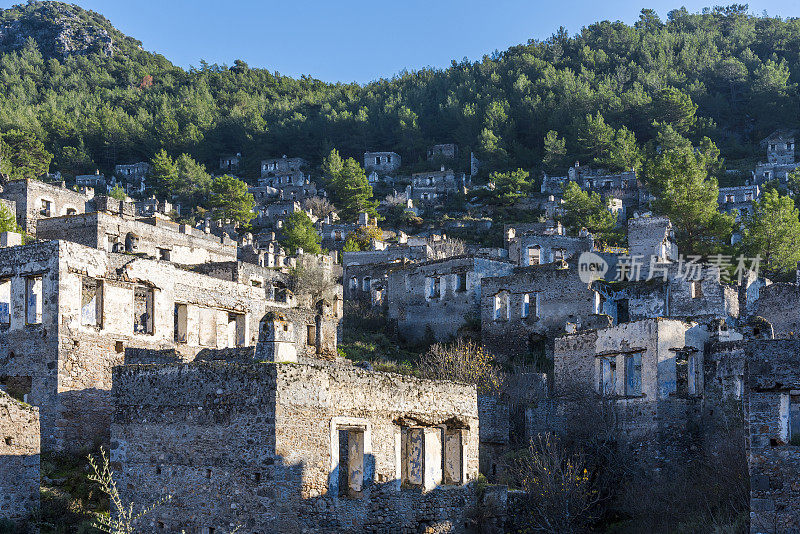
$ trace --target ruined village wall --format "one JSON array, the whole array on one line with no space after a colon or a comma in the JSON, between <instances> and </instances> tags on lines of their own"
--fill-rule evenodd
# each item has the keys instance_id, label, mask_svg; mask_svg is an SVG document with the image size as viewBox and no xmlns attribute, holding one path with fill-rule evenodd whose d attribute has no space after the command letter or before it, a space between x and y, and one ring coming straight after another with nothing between
<instances>
[{"instance_id":1,"label":"ruined village wall","mask_svg":"<svg viewBox=\"0 0 800 534\"><path fill-rule=\"evenodd\" d=\"M55 185L46 183L36 180L27 179L25 180L14 180L5 185L1 197L14 202L16 206L17 223L30 235L37 235L38 221L48 217L57 217L67 215L68 210L75 210L76 215L86 212L86 203L92 198L85 194ZM50 215L43 215L42 213L42 200L50 202Z\"/></svg>"},{"instance_id":2,"label":"ruined village wall","mask_svg":"<svg viewBox=\"0 0 800 534\"><path fill-rule=\"evenodd\" d=\"M754 314L767 320L773 327L775 339L784 339L797 338L800 333L800 286L789 283L775 283L760 289L758 299L755 304Z\"/></svg>"},{"instance_id":3,"label":"ruined village wall","mask_svg":"<svg viewBox=\"0 0 800 534\"><path fill-rule=\"evenodd\" d=\"M461 531L471 492L461 486L441 487L428 492L400 489L400 424L435 425L457 420L466 426L463 452L466 482L474 481L478 471L478 414L475 387L445 382L434 382L356 369L292 364L259 364L247 366L213 363L166 366L126 366L115 370L114 389L116 404L112 434L112 458L118 469L124 502L146 503L161 494L172 493L173 499L156 508L145 531L156 531L161 524L170 531L194 531L205 527L228 530L234 524L242 532L327 532L369 529L414 533L423 525L436 527L435 532ZM366 429L364 472L366 484L360 497L338 497L337 428L358 425Z\"/></svg>"},{"instance_id":4,"label":"ruined village wall","mask_svg":"<svg viewBox=\"0 0 800 534\"><path fill-rule=\"evenodd\" d=\"M40 448L39 415L37 408L17 401L0 390L0 519L23 520L32 519L39 508L40 476Z\"/></svg>"},{"instance_id":5,"label":"ruined village wall","mask_svg":"<svg viewBox=\"0 0 800 534\"><path fill-rule=\"evenodd\" d=\"M38 239L63 239L110 252L114 242L125 245L128 234L132 234L139 238L136 252L145 254L154 258L165 259L176 263L189 265L217 261L235 261L237 256L236 243L229 238L221 238L195 229L186 225L181 225L158 219L151 219L152 223L124 218L103 212L95 212L82 215L55 218L46 220L38 227L37 234Z\"/></svg>"}]
</instances>

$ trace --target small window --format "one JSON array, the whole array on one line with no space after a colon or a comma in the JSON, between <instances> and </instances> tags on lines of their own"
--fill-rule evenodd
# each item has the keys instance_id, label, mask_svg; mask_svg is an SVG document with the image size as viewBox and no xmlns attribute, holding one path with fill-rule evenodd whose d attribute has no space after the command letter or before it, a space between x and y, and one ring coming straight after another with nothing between
<instances>
[{"instance_id":1,"label":"small window","mask_svg":"<svg viewBox=\"0 0 800 534\"><path fill-rule=\"evenodd\" d=\"M357 278L354 276L350 278L349 288L352 290L358 289L357 288L358 284L357 282Z\"/></svg>"},{"instance_id":2,"label":"small window","mask_svg":"<svg viewBox=\"0 0 800 534\"><path fill-rule=\"evenodd\" d=\"M134 289L134 301L133 305L134 323L134 333L153 335L153 289L145 286L136 286Z\"/></svg>"},{"instance_id":3,"label":"small window","mask_svg":"<svg viewBox=\"0 0 800 534\"><path fill-rule=\"evenodd\" d=\"M369 292L371 289L371 278L369 277L364 277L362 281L362 290L365 292Z\"/></svg>"},{"instance_id":4,"label":"small window","mask_svg":"<svg viewBox=\"0 0 800 534\"><path fill-rule=\"evenodd\" d=\"M691 281L691 299L698 299L703 296L702 289L701 280Z\"/></svg>"},{"instance_id":5,"label":"small window","mask_svg":"<svg viewBox=\"0 0 800 534\"><path fill-rule=\"evenodd\" d=\"M531 301L530 294L524 294L523 297L522 307L521 314L522 318L528 318L530 311L530 303Z\"/></svg>"},{"instance_id":6,"label":"small window","mask_svg":"<svg viewBox=\"0 0 800 534\"><path fill-rule=\"evenodd\" d=\"M77 210L74 208L67 208L66 213L67 216L75 215L77 214Z\"/></svg>"},{"instance_id":7,"label":"small window","mask_svg":"<svg viewBox=\"0 0 800 534\"><path fill-rule=\"evenodd\" d=\"M463 273L458 273L457 275L456 292L466 292L467 288L467 273L465 272Z\"/></svg>"},{"instance_id":8,"label":"small window","mask_svg":"<svg viewBox=\"0 0 800 534\"><path fill-rule=\"evenodd\" d=\"M703 374L702 357L698 352L689 353L688 360L688 393L691 395L701 395L703 392Z\"/></svg>"},{"instance_id":9,"label":"small window","mask_svg":"<svg viewBox=\"0 0 800 534\"><path fill-rule=\"evenodd\" d=\"M307 346L316 346L316 325L310 323L307 327Z\"/></svg>"},{"instance_id":10,"label":"small window","mask_svg":"<svg viewBox=\"0 0 800 534\"><path fill-rule=\"evenodd\" d=\"M42 323L43 289L43 280L41 275L36 276L31 276L26 278L26 323L30 325Z\"/></svg>"},{"instance_id":11,"label":"small window","mask_svg":"<svg viewBox=\"0 0 800 534\"><path fill-rule=\"evenodd\" d=\"M625 396L641 396L641 353L625 355Z\"/></svg>"},{"instance_id":12,"label":"small window","mask_svg":"<svg viewBox=\"0 0 800 534\"><path fill-rule=\"evenodd\" d=\"M535 265L539 265L540 263L541 250L539 246L528 247L528 265L530 266Z\"/></svg>"},{"instance_id":13,"label":"small window","mask_svg":"<svg viewBox=\"0 0 800 534\"><path fill-rule=\"evenodd\" d=\"M5 279L0 279L0 328L9 328L11 321L11 280L7 278Z\"/></svg>"},{"instance_id":14,"label":"small window","mask_svg":"<svg viewBox=\"0 0 800 534\"><path fill-rule=\"evenodd\" d=\"M727 203L731 203L735 202L735 196L733 195L725 195L725 202Z\"/></svg>"},{"instance_id":15,"label":"small window","mask_svg":"<svg viewBox=\"0 0 800 534\"><path fill-rule=\"evenodd\" d=\"M427 299L435 299L440 298L441 294L440 287L440 281L439 277L427 277Z\"/></svg>"},{"instance_id":16,"label":"small window","mask_svg":"<svg viewBox=\"0 0 800 534\"><path fill-rule=\"evenodd\" d=\"M227 339L227 347L240 347L246 345L245 324L245 315L240 313L228 312Z\"/></svg>"},{"instance_id":17,"label":"small window","mask_svg":"<svg viewBox=\"0 0 800 534\"><path fill-rule=\"evenodd\" d=\"M463 430L457 429L445 429L443 433L444 438L443 449L443 476L445 484L457 485L463 483Z\"/></svg>"},{"instance_id":18,"label":"small window","mask_svg":"<svg viewBox=\"0 0 800 534\"><path fill-rule=\"evenodd\" d=\"M626 323L630 321L629 303L629 299L620 299L617 303L617 323L620 324Z\"/></svg>"},{"instance_id":19,"label":"small window","mask_svg":"<svg viewBox=\"0 0 800 534\"><path fill-rule=\"evenodd\" d=\"M494 296L494 321L505 321L509 319L509 295L506 291L502 291Z\"/></svg>"},{"instance_id":20,"label":"small window","mask_svg":"<svg viewBox=\"0 0 800 534\"><path fill-rule=\"evenodd\" d=\"M82 277L81 294L81 325L100 327L102 325L103 305L102 284L100 280L88 277Z\"/></svg>"},{"instance_id":21,"label":"small window","mask_svg":"<svg viewBox=\"0 0 800 534\"><path fill-rule=\"evenodd\" d=\"M378 155L378 157L375 157L375 163L376 165L380 165L381 161L381 159Z\"/></svg>"},{"instance_id":22,"label":"small window","mask_svg":"<svg viewBox=\"0 0 800 534\"><path fill-rule=\"evenodd\" d=\"M159 248L158 250L159 258L160 260L169 261L170 261L170 250L165 248Z\"/></svg>"},{"instance_id":23,"label":"small window","mask_svg":"<svg viewBox=\"0 0 800 534\"><path fill-rule=\"evenodd\" d=\"M47 217L51 216L52 207L52 203L47 200L43 199L42 198L41 203L40 215Z\"/></svg>"},{"instance_id":24,"label":"small window","mask_svg":"<svg viewBox=\"0 0 800 534\"><path fill-rule=\"evenodd\" d=\"M187 343L187 338L188 308L187 304L176 303L174 310L174 338L177 343Z\"/></svg>"}]
</instances>

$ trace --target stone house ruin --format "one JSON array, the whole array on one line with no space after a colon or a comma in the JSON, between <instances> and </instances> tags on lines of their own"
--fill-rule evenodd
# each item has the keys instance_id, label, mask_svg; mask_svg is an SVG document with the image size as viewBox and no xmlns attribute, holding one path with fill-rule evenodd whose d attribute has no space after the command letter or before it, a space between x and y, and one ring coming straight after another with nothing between
<instances>
[{"instance_id":1,"label":"stone house ruin","mask_svg":"<svg viewBox=\"0 0 800 534\"><path fill-rule=\"evenodd\" d=\"M297 157L289 158L285 155L280 158L275 158L263 160L261 162L261 177L264 178L281 174L291 173L293 171L298 171L309 166L309 164L305 159Z\"/></svg>"},{"instance_id":2,"label":"stone house ruin","mask_svg":"<svg viewBox=\"0 0 800 534\"><path fill-rule=\"evenodd\" d=\"M219 170L223 172L238 172L240 165L241 153L236 153L234 154L230 154L222 155L219 160Z\"/></svg>"},{"instance_id":3,"label":"stone house ruin","mask_svg":"<svg viewBox=\"0 0 800 534\"><path fill-rule=\"evenodd\" d=\"M343 283L345 299L352 300L371 301L374 295L373 290L381 291L385 290L389 271L409 262L423 262L433 258L433 252L427 243L421 244L403 244L391 245L384 249L378 250L347 252L342 252Z\"/></svg>"},{"instance_id":4,"label":"stone house ruin","mask_svg":"<svg viewBox=\"0 0 800 534\"><path fill-rule=\"evenodd\" d=\"M86 206L94 199L94 190L86 189L81 192L72 190L65 187L30 179L9 181L4 187L0 197L15 203L17 223L27 234L35 236L37 229L37 222L46 218L78 215L83 214L91 208Z\"/></svg>"},{"instance_id":5,"label":"stone house ruin","mask_svg":"<svg viewBox=\"0 0 800 534\"><path fill-rule=\"evenodd\" d=\"M364 152L364 168L367 173L372 171L383 172L392 172L398 169L401 165L401 159L400 155L394 152Z\"/></svg>"},{"instance_id":6,"label":"stone house ruin","mask_svg":"<svg viewBox=\"0 0 800 534\"><path fill-rule=\"evenodd\" d=\"M540 192L544 194L550 194L560 196L566 183L570 181L576 182L583 190L599 193L604 199L613 198L620 199L622 206L623 216L630 210L645 204L648 199L649 195L637 179L635 170L618 173L610 173L604 169L591 169L576 162L574 166L570 167L566 176L543 176Z\"/></svg>"},{"instance_id":7,"label":"stone house ruin","mask_svg":"<svg viewBox=\"0 0 800 534\"><path fill-rule=\"evenodd\" d=\"M114 176L116 182L121 182L122 186L126 193L132 195L145 193L147 185L147 179L151 167L149 163L145 162L138 162L133 164L115 165Z\"/></svg>"},{"instance_id":8,"label":"stone house ruin","mask_svg":"<svg viewBox=\"0 0 800 534\"><path fill-rule=\"evenodd\" d=\"M752 203L760 198L762 191L760 185L743 185L745 186L725 187L720 187L718 201L720 211L730 213L735 210L739 212L740 217L752 212Z\"/></svg>"},{"instance_id":9,"label":"stone house ruin","mask_svg":"<svg viewBox=\"0 0 800 534\"><path fill-rule=\"evenodd\" d=\"M228 236L219 237L185 224L178 224L156 213L150 217L136 218L134 205L114 200L109 197L97 197L97 211L73 216L55 217L40 222L38 234L39 239L63 239L108 252L125 252L188 265L216 261L235 261L237 254L237 243Z\"/></svg>"},{"instance_id":10,"label":"stone house ruin","mask_svg":"<svg viewBox=\"0 0 800 534\"><path fill-rule=\"evenodd\" d=\"M608 316L602 315L600 294L580 279L575 263L557 262L552 264L517 267L508 275L499 277L484 277L481 281L481 341L490 353L501 356L521 358L546 356L552 360L554 338L568 331L602 328L611 324Z\"/></svg>"},{"instance_id":11,"label":"stone house ruin","mask_svg":"<svg viewBox=\"0 0 800 534\"><path fill-rule=\"evenodd\" d=\"M760 185L776 178L782 186L787 183L787 175L798 167L795 157L795 138L793 130L780 129L775 131L760 143L766 149L767 163L760 162L756 167L753 173L753 183Z\"/></svg>"},{"instance_id":12,"label":"stone house ruin","mask_svg":"<svg viewBox=\"0 0 800 534\"><path fill-rule=\"evenodd\" d=\"M591 234L585 233L580 236L567 236L560 223L537 223L529 225L506 226L504 234L509 260L520 266L530 266L568 260L574 256L594 250L594 241Z\"/></svg>"},{"instance_id":13,"label":"stone house ruin","mask_svg":"<svg viewBox=\"0 0 800 534\"><path fill-rule=\"evenodd\" d=\"M457 159L458 151L457 145L450 143L446 144L439 144L429 147L427 151L427 161L433 161L441 159Z\"/></svg>"},{"instance_id":14,"label":"stone house ruin","mask_svg":"<svg viewBox=\"0 0 800 534\"><path fill-rule=\"evenodd\" d=\"M441 260L435 260L408 266L389 273L387 288L388 318L395 324L399 335L410 340L419 340L431 334L438 340L445 340L456 335L459 329L470 319L477 321L480 316L481 294L481 278L511 274L514 265L510 261L473 256L458 256Z\"/></svg>"},{"instance_id":15,"label":"stone house ruin","mask_svg":"<svg viewBox=\"0 0 800 534\"><path fill-rule=\"evenodd\" d=\"M75 184L80 187L86 187L94 189L97 193L102 193L108 191L108 183L106 177L97 170L95 174L81 175L75 175Z\"/></svg>"},{"instance_id":16,"label":"stone house ruin","mask_svg":"<svg viewBox=\"0 0 800 534\"><path fill-rule=\"evenodd\" d=\"M399 532L464 532L467 511L477 500L472 484L478 475L478 412L475 386L426 380L347 367L317 364L217 362L117 367L114 372L113 393L116 407L112 427L112 460L117 467L122 501L145 505L159 495L172 494L171 500L158 505L148 517L147 531L215 532L237 528L239 532L337 532L354 531Z\"/></svg>"},{"instance_id":17,"label":"stone house ruin","mask_svg":"<svg viewBox=\"0 0 800 534\"><path fill-rule=\"evenodd\" d=\"M628 222L628 248L630 257L638 256L647 259L654 257L664 261L676 261L678 257L678 251L671 222L667 217L653 216L632 217Z\"/></svg>"},{"instance_id":18,"label":"stone house ruin","mask_svg":"<svg viewBox=\"0 0 800 534\"><path fill-rule=\"evenodd\" d=\"M467 182L465 175L457 176L452 169L445 169L443 165L440 171L430 171L412 174L412 184L406 188L406 198L418 201L440 201L459 192L464 192Z\"/></svg>"},{"instance_id":19,"label":"stone house ruin","mask_svg":"<svg viewBox=\"0 0 800 534\"><path fill-rule=\"evenodd\" d=\"M43 448L51 450L89 446L95 439L107 439L111 405L111 367L125 363L142 361L141 350L157 351L168 361L191 360L208 349L252 347L257 343L260 320L271 310L285 314L295 326L294 342L297 354L335 353L341 309L341 289L337 286L332 302L313 302L308 295L292 293L287 276L235 262L226 265L204 265L207 274L185 270L172 263L107 252L66 241L54 241L0 249L0 300L10 312L0 318L0 377L4 380L26 381L28 401L40 408ZM322 340L316 333L326 333Z\"/></svg>"},{"instance_id":20,"label":"stone house ruin","mask_svg":"<svg viewBox=\"0 0 800 534\"><path fill-rule=\"evenodd\" d=\"M16 399L0 388L0 475L0 518L23 522L34 516L39 511L40 489L40 442L38 409ZM14 384L3 387L14 394Z\"/></svg>"}]
</instances>

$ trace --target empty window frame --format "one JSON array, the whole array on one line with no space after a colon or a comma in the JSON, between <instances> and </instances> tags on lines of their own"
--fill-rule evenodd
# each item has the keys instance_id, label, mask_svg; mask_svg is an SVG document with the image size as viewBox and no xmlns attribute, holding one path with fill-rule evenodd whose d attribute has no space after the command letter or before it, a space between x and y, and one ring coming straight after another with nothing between
<instances>
[{"instance_id":1,"label":"empty window frame","mask_svg":"<svg viewBox=\"0 0 800 534\"><path fill-rule=\"evenodd\" d=\"M703 392L703 374L702 355L697 352L690 352L687 359L688 391L689 395L701 395Z\"/></svg>"},{"instance_id":2,"label":"empty window frame","mask_svg":"<svg viewBox=\"0 0 800 534\"><path fill-rule=\"evenodd\" d=\"M153 289L145 286L135 286L134 291L133 313L134 325L134 333L152 335L153 333L153 318L154 300Z\"/></svg>"},{"instance_id":3,"label":"empty window frame","mask_svg":"<svg viewBox=\"0 0 800 534\"><path fill-rule=\"evenodd\" d=\"M42 323L43 289L43 277L40 275L26 277L26 324L30 325Z\"/></svg>"},{"instance_id":4,"label":"empty window frame","mask_svg":"<svg viewBox=\"0 0 800 534\"><path fill-rule=\"evenodd\" d=\"M611 396L615 395L616 389L616 355L607 355L599 358L598 365L598 392L603 396Z\"/></svg>"},{"instance_id":5,"label":"empty window frame","mask_svg":"<svg viewBox=\"0 0 800 534\"><path fill-rule=\"evenodd\" d=\"M440 279L439 277L426 277L426 297L429 299L436 299L440 298L441 294Z\"/></svg>"},{"instance_id":6,"label":"empty window frame","mask_svg":"<svg viewBox=\"0 0 800 534\"><path fill-rule=\"evenodd\" d=\"M642 378L641 374L642 366L642 353L635 353L631 354L626 354L624 357L625 396L641 396L642 392Z\"/></svg>"},{"instance_id":7,"label":"empty window frame","mask_svg":"<svg viewBox=\"0 0 800 534\"><path fill-rule=\"evenodd\" d=\"M703 296L702 289L702 281L698 280L694 280L696 281L691 281L691 299L698 299Z\"/></svg>"},{"instance_id":8,"label":"empty window frame","mask_svg":"<svg viewBox=\"0 0 800 534\"><path fill-rule=\"evenodd\" d=\"M41 216L50 217L52 210L52 202L43 198L41 201L40 214Z\"/></svg>"},{"instance_id":9,"label":"empty window frame","mask_svg":"<svg viewBox=\"0 0 800 534\"><path fill-rule=\"evenodd\" d=\"M103 307L103 301L102 282L97 279L89 277L82 277L81 290L81 325L100 327L102 326Z\"/></svg>"},{"instance_id":10,"label":"empty window frame","mask_svg":"<svg viewBox=\"0 0 800 534\"><path fill-rule=\"evenodd\" d=\"M362 281L362 290L365 292L369 292L371 289L371 278L369 277L364 277Z\"/></svg>"},{"instance_id":11,"label":"empty window frame","mask_svg":"<svg viewBox=\"0 0 800 534\"><path fill-rule=\"evenodd\" d=\"M442 466L444 484L457 485L463 484L463 433L466 431L459 429L449 429L445 428L443 431L443 438L444 438L442 455L443 459Z\"/></svg>"},{"instance_id":12,"label":"empty window frame","mask_svg":"<svg viewBox=\"0 0 800 534\"><path fill-rule=\"evenodd\" d=\"M539 265L541 261L541 248L538 246L532 246L527 249L527 257L529 266L534 265Z\"/></svg>"},{"instance_id":13,"label":"empty window frame","mask_svg":"<svg viewBox=\"0 0 800 534\"><path fill-rule=\"evenodd\" d=\"M169 261L170 261L171 253L170 249L164 248L158 248L158 252L159 258L160 260Z\"/></svg>"},{"instance_id":14,"label":"empty window frame","mask_svg":"<svg viewBox=\"0 0 800 534\"><path fill-rule=\"evenodd\" d=\"M401 481L402 485L417 487L427 490L433 489L443 482L443 471L445 463L443 456L444 439L443 434L445 429L438 427L402 427L401 432ZM455 468L455 461L450 461L451 466Z\"/></svg>"},{"instance_id":15,"label":"empty window frame","mask_svg":"<svg viewBox=\"0 0 800 534\"><path fill-rule=\"evenodd\" d=\"M4 278L0 280L0 328L9 328L11 321L11 278Z\"/></svg>"},{"instance_id":16,"label":"empty window frame","mask_svg":"<svg viewBox=\"0 0 800 534\"><path fill-rule=\"evenodd\" d=\"M505 291L501 291L494 296L494 312L493 319L496 321L505 321L509 319L509 294Z\"/></svg>"},{"instance_id":17,"label":"empty window frame","mask_svg":"<svg viewBox=\"0 0 800 534\"><path fill-rule=\"evenodd\" d=\"M527 318L529 317L534 318L538 317L538 293L527 293L522 295L521 316L523 318Z\"/></svg>"},{"instance_id":18,"label":"empty window frame","mask_svg":"<svg viewBox=\"0 0 800 534\"><path fill-rule=\"evenodd\" d=\"M458 272L457 277L455 291L458 292L466 292L467 288L467 272L459 273Z\"/></svg>"},{"instance_id":19,"label":"empty window frame","mask_svg":"<svg viewBox=\"0 0 800 534\"><path fill-rule=\"evenodd\" d=\"M365 429L360 427L338 427L338 488L340 497L360 498L365 485Z\"/></svg>"},{"instance_id":20,"label":"empty window frame","mask_svg":"<svg viewBox=\"0 0 800 534\"><path fill-rule=\"evenodd\" d=\"M243 314L230 312L228 313L227 338L227 347L241 347L246 344L245 333L245 315Z\"/></svg>"},{"instance_id":21,"label":"empty window frame","mask_svg":"<svg viewBox=\"0 0 800 534\"><path fill-rule=\"evenodd\" d=\"M217 310L212 308L199 308L199 345L207 347L217 347Z\"/></svg>"},{"instance_id":22,"label":"empty window frame","mask_svg":"<svg viewBox=\"0 0 800 534\"><path fill-rule=\"evenodd\" d=\"M187 343L188 318L188 304L176 303L174 310L174 338L177 343Z\"/></svg>"}]
</instances>

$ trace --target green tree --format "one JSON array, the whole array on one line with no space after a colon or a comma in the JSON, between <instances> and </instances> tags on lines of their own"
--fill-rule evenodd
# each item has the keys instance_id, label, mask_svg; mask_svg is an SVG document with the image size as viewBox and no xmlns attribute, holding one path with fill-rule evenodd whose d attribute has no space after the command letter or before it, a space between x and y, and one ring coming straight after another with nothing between
<instances>
[{"instance_id":1,"label":"green tree","mask_svg":"<svg viewBox=\"0 0 800 534\"><path fill-rule=\"evenodd\" d=\"M213 177L206 171L205 166L197 162L189 155L185 153L176 158L177 176L175 181L171 187L171 193L179 199L191 205L200 206L208 206L209 195L213 181Z\"/></svg>"},{"instance_id":2,"label":"green tree","mask_svg":"<svg viewBox=\"0 0 800 534\"><path fill-rule=\"evenodd\" d=\"M2 140L0 158L0 172L8 179L14 180L19 179L32 179L43 175L48 172L53 155L45 149L44 145L36 136L29 132L18 130L11 130L2 134Z\"/></svg>"},{"instance_id":3,"label":"green tree","mask_svg":"<svg viewBox=\"0 0 800 534\"><path fill-rule=\"evenodd\" d=\"M589 164L600 163L604 157L606 157L613 147L615 136L614 128L607 124L602 115L598 112L595 116L587 115L583 125L580 130L578 140L582 148L582 154Z\"/></svg>"},{"instance_id":4,"label":"green tree","mask_svg":"<svg viewBox=\"0 0 800 534\"><path fill-rule=\"evenodd\" d=\"M321 237L317 232L309 216L305 212L297 211L290 215L287 219L282 232L282 245L289 250L291 254L295 254L298 248L302 248L305 253L319 253L321 249L320 245Z\"/></svg>"},{"instance_id":5,"label":"green tree","mask_svg":"<svg viewBox=\"0 0 800 534\"><path fill-rule=\"evenodd\" d=\"M496 197L502 204L512 204L525 195L530 191L532 185L530 181L528 172L518 168L516 170L503 173L497 172L490 174L490 181L495 184Z\"/></svg>"},{"instance_id":6,"label":"green tree","mask_svg":"<svg viewBox=\"0 0 800 534\"><path fill-rule=\"evenodd\" d=\"M9 210L5 205L0 204L0 232L11 232L22 233L21 229L18 226L16 220L16 215Z\"/></svg>"},{"instance_id":7,"label":"green tree","mask_svg":"<svg viewBox=\"0 0 800 534\"><path fill-rule=\"evenodd\" d=\"M150 186L156 195L162 197L166 197L174 194L173 189L177 184L178 180L178 166L165 150L161 148L154 156L150 163L149 177Z\"/></svg>"},{"instance_id":8,"label":"green tree","mask_svg":"<svg viewBox=\"0 0 800 534\"><path fill-rule=\"evenodd\" d=\"M232 220L244 225L248 223L254 216L255 201L252 194L248 192L248 185L234 176L224 175L214 178L211 188L209 203L212 210L213 218L219 220Z\"/></svg>"},{"instance_id":9,"label":"green tree","mask_svg":"<svg viewBox=\"0 0 800 534\"><path fill-rule=\"evenodd\" d=\"M718 181L709 175L710 158L714 153L709 146L704 150L694 150L690 147L682 146L671 150L663 151L648 161L645 167L645 179L656 198L653 205L655 211L670 218L675 228L675 233L679 248L684 254L710 254L718 251L729 243L734 218L726 214L720 213L718 207Z\"/></svg>"},{"instance_id":10,"label":"green tree","mask_svg":"<svg viewBox=\"0 0 800 534\"><path fill-rule=\"evenodd\" d=\"M117 184L113 187L109 193L109 196L117 200L124 201L127 197L127 196L123 188Z\"/></svg>"},{"instance_id":11,"label":"green tree","mask_svg":"<svg viewBox=\"0 0 800 534\"><path fill-rule=\"evenodd\" d=\"M558 137L558 132L551 130L545 135L544 142L544 156L543 161L547 170L551 172L564 167L566 163L566 139Z\"/></svg>"},{"instance_id":12,"label":"green tree","mask_svg":"<svg viewBox=\"0 0 800 534\"><path fill-rule=\"evenodd\" d=\"M563 202L564 215L562 219L563 224L574 234L585 228L601 240L609 237L616 225L616 217L609 209L609 204L597 192L585 192L576 182L568 181L564 187L563 196Z\"/></svg>"},{"instance_id":13,"label":"green tree","mask_svg":"<svg viewBox=\"0 0 800 534\"><path fill-rule=\"evenodd\" d=\"M373 239L380 240L383 238L383 233L381 229L376 226L360 226L347 235L343 249L346 252L369 250Z\"/></svg>"},{"instance_id":14,"label":"green tree","mask_svg":"<svg viewBox=\"0 0 800 534\"><path fill-rule=\"evenodd\" d=\"M652 104L652 116L656 122L665 123L671 125L679 134L686 134L694 124L696 119L695 115L698 107L692 100L689 95L674 87L668 87L661 90L654 96Z\"/></svg>"},{"instance_id":15,"label":"green tree","mask_svg":"<svg viewBox=\"0 0 800 534\"><path fill-rule=\"evenodd\" d=\"M340 175L344 167L344 163L337 150L334 148L323 160L321 167L322 174L332 180L333 180Z\"/></svg>"},{"instance_id":16,"label":"green tree","mask_svg":"<svg viewBox=\"0 0 800 534\"><path fill-rule=\"evenodd\" d=\"M790 197L780 195L775 189L765 192L760 200L753 202L753 211L744 217L744 225L741 244L742 250L749 256L753 257L757 254L761 256L763 269L770 275L787 273L795 270L800 259L800 218L798 210Z\"/></svg>"},{"instance_id":17,"label":"green tree","mask_svg":"<svg viewBox=\"0 0 800 534\"><path fill-rule=\"evenodd\" d=\"M365 212L372 217L377 217L377 203L373 199L373 190L361 165L352 158L348 158L337 175L333 176L332 185L339 203L340 209L339 216L346 221L355 219L359 213Z\"/></svg>"},{"instance_id":18,"label":"green tree","mask_svg":"<svg viewBox=\"0 0 800 534\"><path fill-rule=\"evenodd\" d=\"M613 141L606 151L596 162L612 171L625 171L639 168L642 158L641 151L637 143L634 133L624 126L615 132Z\"/></svg>"}]
</instances>

